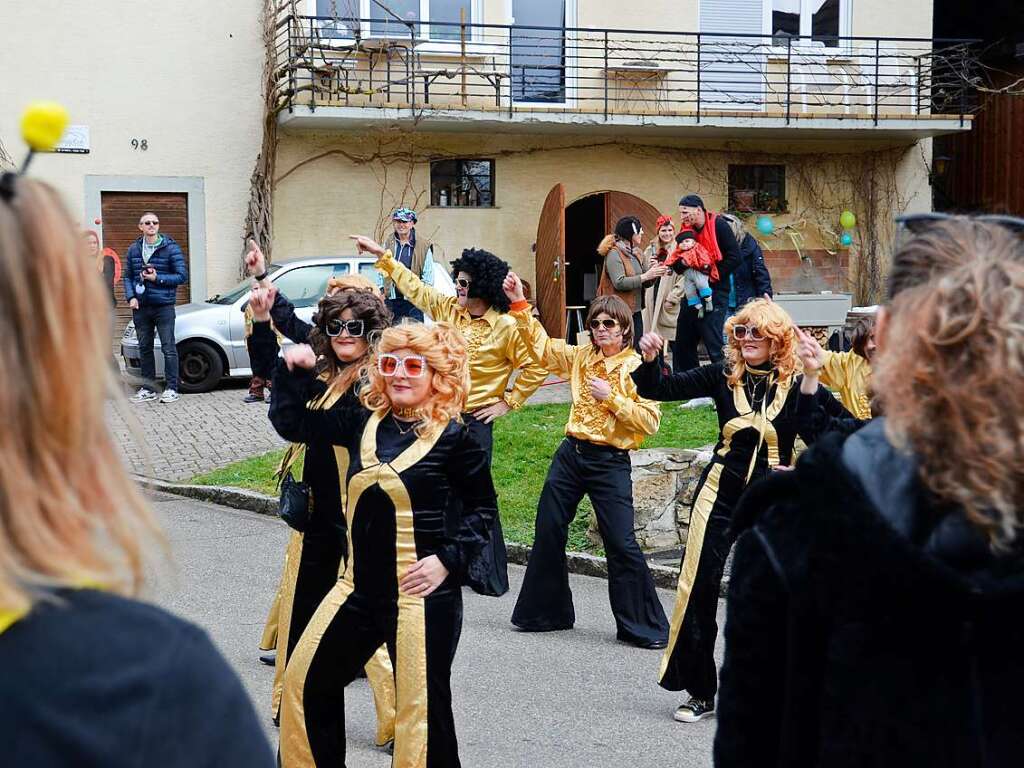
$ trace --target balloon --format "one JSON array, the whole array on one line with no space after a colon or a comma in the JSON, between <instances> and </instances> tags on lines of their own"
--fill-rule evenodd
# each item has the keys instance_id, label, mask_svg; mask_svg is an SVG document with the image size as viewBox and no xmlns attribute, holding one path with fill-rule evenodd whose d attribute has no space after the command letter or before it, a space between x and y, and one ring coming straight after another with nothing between
<instances>
[{"instance_id":1,"label":"balloon","mask_svg":"<svg viewBox=\"0 0 1024 768\"><path fill-rule=\"evenodd\" d=\"M775 228L773 220L768 216L763 215L758 217L756 224L758 231L765 235L769 235L773 234Z\"/></svg>"},{"instance_id":2,"label":"balloon","mask_svg":"<svg viewBox=\"0 0 1024 768\"><path fill-rule=\"evenodd\" d=\"M840 239L840 242L843 247L848 247L852 244L853 240L852 235L849 232L843 233Z\"/></svg>"},{"instance_id":3,"label":"balloon","mask_svg":"<svg viewBox=\"0 0 1024 768\"><path fill-rule=\"evenodd\" d=\"M97 225L101 225L102 222L100 218L96 218L95 220L94 218L94 224Z\"/></svg>"},{"instance_id":4,"label":"balloon","mask_svg":"<svg viewBox=\"0 0 1024 768\"><path fill-rule=\"evenodd\" d=\"M856 217L850 210L844 210L840 217L840 224L845 229L853 229L856 225Z\"/></svg>"},{"instance_id":5,"label":"balloon","mask_svg":"<svg viewBox=\"0 0 1024 768\"><path fill-rule=\"evenodd\" d=\"M34 102L28 106L22 117L21 124L22 135L27 144L35 151L51 151L59 141L64 133L69 121L69 115L63 106L55 102Z\"/></svg>"}]
</instances>

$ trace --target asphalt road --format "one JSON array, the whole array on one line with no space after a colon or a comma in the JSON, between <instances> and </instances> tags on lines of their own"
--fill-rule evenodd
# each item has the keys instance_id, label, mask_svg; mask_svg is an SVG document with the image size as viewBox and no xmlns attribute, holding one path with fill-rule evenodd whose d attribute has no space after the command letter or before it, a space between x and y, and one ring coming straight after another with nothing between
<instances>
[{"instance_id":1,"label":"asphalt road","mask_svg":"<svg viewBox=\"0 0 1024 768\"><path fill-rule=\"evenodd\" d=\"M677 723L670 717L679 695L659 689L655 681L661 652L639 650L617 642L603 579L571 577L578 620L574 631L534 634L515 632L509 620L524 569L511 567L512 591L498 600L466 592L465 623L453 675L454 708L464 768L650 768L710 766L715 720L689 725ZM273 670L256 662L256 647L279 574L288 529L276 519L161 494L153 501L171 545L172 562L154 565L149 598L204 627L245 683L275 748L278 735L268 716ZM357 680L346 693L349 763L354 768L389 768L390 757L373 747L374 714L366 680ZM665 590L659 593L667 612L671 610L673 594ZM721 603L718 622L725 621Z\"/></svg>"}]
</instances>

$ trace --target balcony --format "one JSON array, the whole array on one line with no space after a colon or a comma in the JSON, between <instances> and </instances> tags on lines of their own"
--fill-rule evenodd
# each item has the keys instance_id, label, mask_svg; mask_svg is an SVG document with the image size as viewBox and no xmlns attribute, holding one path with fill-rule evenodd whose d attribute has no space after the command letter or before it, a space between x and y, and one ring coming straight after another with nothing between
<instances>
[{"instance_id":1,"label":"balcony","mask_svg":"<svg viewBox=\"0 0 1024 768\"><path fill-rule=\"evenodd\" d=\"M282 126L355 131L392 123L439 131L659 133L696 136L824 138L892 137L915 139L969 129L975 102L972 86L974 41L895 38L817 38L599 29L530 27L517 25L390 22L383 28L380 21L287 15L276 27L275 98Z\"/></svg>"}]
</instances>

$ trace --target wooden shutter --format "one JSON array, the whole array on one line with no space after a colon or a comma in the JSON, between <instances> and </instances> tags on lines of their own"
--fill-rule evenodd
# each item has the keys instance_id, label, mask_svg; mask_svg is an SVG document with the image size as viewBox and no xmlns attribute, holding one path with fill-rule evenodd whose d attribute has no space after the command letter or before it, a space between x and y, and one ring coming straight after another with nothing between
<instances>
[{"instance_id":1,"label":"wooden shutter","mask_svg":"<svg viewBox=\"0 0 1024 768\"><path fill-rule=\"evenodd\" d=\"M564 338L566 331L566 293L564 276L565 264L565 187L560 183L554 186L547 196L543 206L538 226L535 257L536 277L535 293L542 324L551 338Z\"/></svg>"},{"instance_id":2,"label":"wooden shutter","mask_svg":"<svg viewBox=\"0 0 1024 768\"><path fill-rule=\"evenodd\" d=\"M101 196L102 239L104 248L112 248L119 254L126 272L128 247L141 235L137 223L145 211L152 211L160 221L160 232L174 239L182 248L187 266L191 269L189 256L187 194L181 193L104 192ZM123 281L114 287L117 300L114 334L115 349L127 323L133 316L124 297ZM183 304L191 301L189 281L177 289L176 304Z\"/></svg>"},{"instance_id":3,"label":"wooden shutter","mask_svg":"<svg viewBox=\"0 0 1024 768\"><path fill-rule=\"evenodd\" d=\"M646 248L647 244L657 236L656 223L661 213L645 200L628 193L616 191L609 191L606 196L606 232L613 233L616 222L621 218L627 216L635 216L639 218L644 231L644 238L643 247Z\"/></svg>"}]
</instances>

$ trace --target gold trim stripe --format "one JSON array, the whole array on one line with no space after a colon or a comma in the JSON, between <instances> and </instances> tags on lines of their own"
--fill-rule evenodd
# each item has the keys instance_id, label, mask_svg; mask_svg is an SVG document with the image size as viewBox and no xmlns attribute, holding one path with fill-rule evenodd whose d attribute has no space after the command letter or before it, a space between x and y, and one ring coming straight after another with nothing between
<instances>
[{"instance_id":1,"label":"gold trim stripe","mask_svg":"<svg viewBox=\"0 0 1024 768\"><path fill-rule=\"evenodd\" d=\"M661 661L659 676L659 681L663 680L665 675L682 626L692 588L697 576L697 571L708 522L713 507L718 497L720 478L724 465L717 463L710 470L692 509L685 553L678 578L676 599L670 626L669 640Z\"/></svg>"},{"instance_id":2,"label":"gold trim stripe","mask_svg":"<svg viewBox=\"0 0 1024 768\"><path fill-rule=\"evenodd\" d=\"M280 589L281 603L274 678L272 692L272 714L276 719L280 713L285 671L288 659L287 653L297 580L301 558L303 534L297 531L292 531L286 549Z\"/></svg>"}]
</instances>

